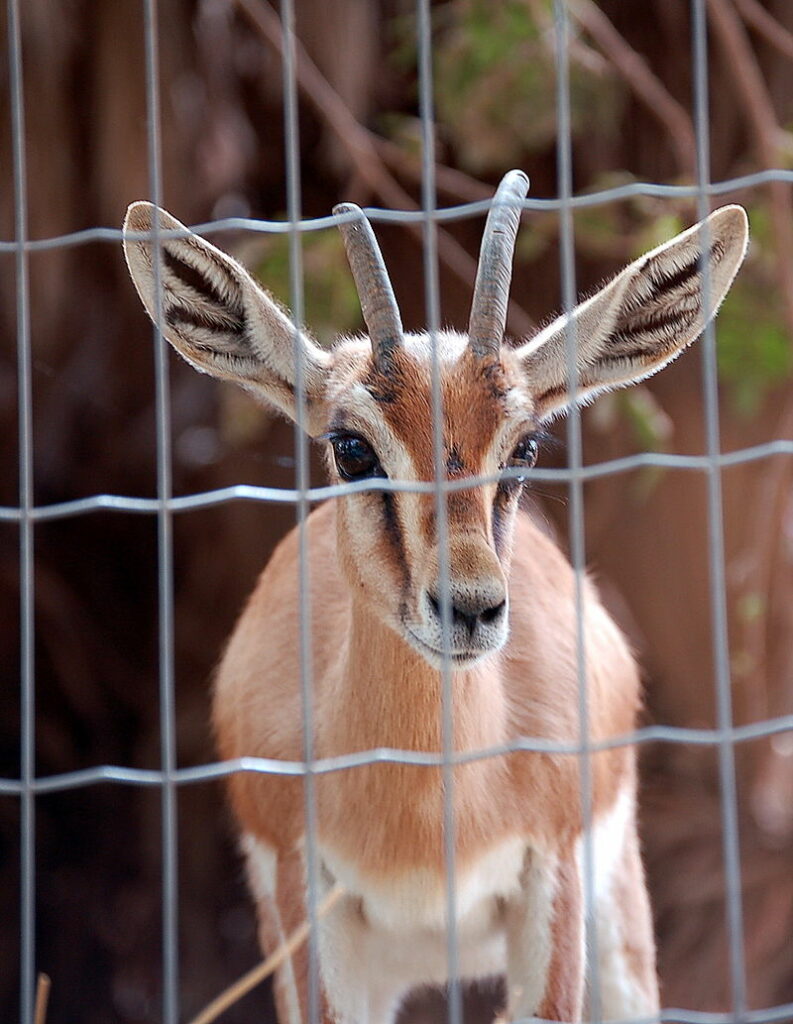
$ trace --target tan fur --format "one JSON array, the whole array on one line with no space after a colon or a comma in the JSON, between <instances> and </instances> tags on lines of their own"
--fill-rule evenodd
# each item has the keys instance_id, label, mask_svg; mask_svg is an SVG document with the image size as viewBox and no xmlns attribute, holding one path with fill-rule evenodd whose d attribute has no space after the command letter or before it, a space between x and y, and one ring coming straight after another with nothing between
<instances>
[{"instance_id":1,"label":"tan fur","mask_svg":"<svg viewBox=\"0 0 793 1024\"><path fill-rule=\"evenodd\" d=\"M312 514L307 525L312 586L312 639L317 758L383 747L424 751L441 750L440 675L356 600L339 573L334 534L335 504L329 502ZM579 739L572 572L562 556L527 517L517 518L510 588L513 606L510 644L505 652L454 676L454 729L456 750L480 750L522 735L572 745ZM290 624L300 609L296 574L297 536L293 531L279 547L246 608L220 667L215 691L215 722L223 757L247 755L301 760L303 748L298 656ZM442 886L444 863L440 769L377 763L317 777L319 843L377 882L417 869L430 869ZM462 873L486 851L514 834L525 838L527 847L552 855L562 842L568 849L581 830L579 769L576 757L554 754L521 753L473 763L455 770L455 814L457 829L457 869ZM636 670L622 639L588 585L585 590L585 636L589 659L588 681L593 740L631 731L639 694ZM278 776L247 773L234 776L231 786L235 811L244 828L272 846L288 861L303 836L303 784ZM623 747L593 755L595 815L612 807L620 787L633 779L633 752ZM652 977L653 951L649 920L634 930L638 971ZM626 892L626 904L646 896ZM290 892L290 899L302 902L302 893Z\"/></svg>"},{"instance_id":2,"label":"tan fur","mask_svg":"<svg viewBox=\"0 0 793 1024\"><path fill-rule=\"evenodd\" d=\"M579 390L567 393L566 319L513 350L481 339L477 350L455 332L388 337L375 355L367 340L345 339L328 354L291 329L284 313L238 264L195 236L161 243L163 333L194 366L253 389L296 418L294 347L303 354L309 391L308 430L329 437L328 471L339 482L332 446L350 436L369 446L378 478L425 484L437 478L433 415L441 416L439 478L453 482L477 474L494 480L447 493L445 503L448 556L442 559L437 496L433 493L362 491L347 494L313 511L305 526L309 594L299 594L299 537L294 531L279 545L239 621L217 672L213 721L221 755L302 761L304 752L299 623L309 608L312 751L320 760L384 748L438 754L444 749L442 662L449 663L453 750L475 753L523 739L575 748L582 741L580 675L585 687L589 740L598 743L632 731L639 702L638 670L622 636L586 578L578 588L572 569L553 543L518 508L518 485L498 479L504 468L517 461L541 422L571 402L645 376L679 354L715 312L746 250L746 221L741 209L730 206L634 264L572 314L578 336ZM390 1024L410 988L448 979L444 777L441 767L371 762L314 776L317 834L307 837L302 777L241 771L229 782L266 950L305 918L305 844L314 841L320 892L340 880L346 894L319 928L322 1014L340 1024ZM472 760L453 768L451 793L459 966L463 977L506 974L509 1014L578 1021L585 996L582 763L576 753L516 751ZM635 830L635 751L620 745L590 754L591 835L602 1004L606 1017L653 1016L658 1008L652 928ZM277 976L276 995L280 1024L298 1024L307 1014L307 953L303 949ZM127 238L127 260L144 303L156 317L152 243ZM705 237L713 288L703 314L699 278L701 236ZM133 204L126 227L145 232L156 213L148 204ZM442 408L433 410L432 357L437 357ZM159 212L159 230L181 230L177 221ZM444 627L443 586L449 593Z\"/></svg>"}]
</instances>

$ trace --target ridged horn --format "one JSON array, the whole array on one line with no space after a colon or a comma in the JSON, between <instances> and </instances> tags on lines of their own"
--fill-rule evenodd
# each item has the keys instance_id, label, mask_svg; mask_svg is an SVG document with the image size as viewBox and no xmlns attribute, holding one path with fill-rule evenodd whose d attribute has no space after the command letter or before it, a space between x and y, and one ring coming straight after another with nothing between
<instances>
[{"instance_id":1,"label":"ridged horn","mask_svg":"<svg viewBox=\"0 0 793 1024\"><path fill-rule=\"evenodd\" d=\"M400 315L392 287L381 252L370 223L359 206L351 203L343 203L334 207L333 213L338 216L352 214L355 218L339 223L338 227L342 235L348 259L359 296L363 315L371 340L375 365L385 370L392 352L403 344L403 330Z\"/></svg>"},{"instance_id":2,"label":"ridged horn","mask_svg":"<svg viewBox=\"0 0 793 1024\"><path fill-rule=\"evenodd\" d=\"M512 170L505 175L498 188L489 212L482 240L469 324L469 349L478 357L498 354L505 327L515 241L520 220L522 201L528 192L529 178L520 170Z\"/></svg>"}]
</instances>

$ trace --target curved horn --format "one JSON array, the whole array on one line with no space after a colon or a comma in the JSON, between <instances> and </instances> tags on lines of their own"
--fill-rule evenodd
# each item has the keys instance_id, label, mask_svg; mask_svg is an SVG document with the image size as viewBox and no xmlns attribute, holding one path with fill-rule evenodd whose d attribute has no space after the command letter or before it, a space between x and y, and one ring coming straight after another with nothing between
<instances>
[{"instance_id":1,"label":"curved horn","mask_svg":"<svg viewBox=\"0 0 793 1024\"><path fill-rule=\"evenodd\" d=\"M342 203L333 208L334 215L354 214L354 218L338 224L361 303L363 316L370 335L375 363L379 368L384 369L390 354L402 344L403 330L399 311L381 252L370 223L359 206L351 203Z\"/></svg>"},{"instance_id":2,"label":"curved horn","mask_svg":"<svg viewBox=\"0 0 793 1024\"><path fill-rule=\"evenodd\" d=\"M514 170L507 173L500 183L489 212L483 236L469 324L469 347L475 356L497 355L504 332L515 242L521 214L521 203L528 191L529 179L521 170Z\"/></svg>"}]
</instances>

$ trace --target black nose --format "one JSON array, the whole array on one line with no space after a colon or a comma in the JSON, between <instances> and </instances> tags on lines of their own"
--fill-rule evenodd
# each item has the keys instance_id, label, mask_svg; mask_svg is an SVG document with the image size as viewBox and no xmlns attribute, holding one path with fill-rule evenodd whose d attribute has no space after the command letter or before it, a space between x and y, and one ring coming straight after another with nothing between
<instances>
[{"instance_id":1,"label":"black nose","mask_svg":"<svg viewBox=\"0 0 793 1024\"><path fill-rule=\"evenodd\" d=\"M464 597L460 595L453 595L450 600L451 625L459 625L466 628L470 636L473 636L478 624L495 624L503 617L506 607L506 599L494 604L490 600ZM439 599L433 594L428 592L428 600L431 607L436 616L441 620L441 607Z\"/></svg>"}]
</instances>

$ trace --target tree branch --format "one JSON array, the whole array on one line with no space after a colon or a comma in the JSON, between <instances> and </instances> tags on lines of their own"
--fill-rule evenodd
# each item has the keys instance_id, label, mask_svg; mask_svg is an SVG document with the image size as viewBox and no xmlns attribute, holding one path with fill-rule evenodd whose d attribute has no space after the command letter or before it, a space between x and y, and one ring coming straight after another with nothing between
<instances>
[{"instance_id":1,"label":"tree branch","mask_svg":"<svg viewBox=\"0 0 793 1024\"><path fill-rule=\"evenodd\" d=\"M296 77L298 87L334 133L347 151L360 178L388 206L395 209L418 210L419 206L390 173L378 151L381 140L357 121L340 96L324 77L299 40L295 39ZM259 0L232 0L266 43L283 58L283 28L281 20L272 8ZM438 226L437 239L438 255L444 265L471 290L476 279L477 261L447 232ZM514 300L509 300L508 321L511 331L518 335L530 334L534 329L534 322ZM417 238L423 242L423 224L416 222L404 225Z\"/></svg>"},{"instance_id":2,"label":"tree branch","mask_svg":"<svg viewBox=\"0 0 793 1024\"><path fill-rule=\"evenodd\" d=\"M683 106L672 96L641 55L633 49L604 13L590 0L578 0L569 7L571 14L610 60L637 96L668 131L677 159L680 174L690 178L694 177L696 148L694 131L690 116Z\"/></svg>"},{"instance_id":3,"label":"tree branch","mask_svg":"<svg viewBox=\"0 0 793 1024\"><path fill-rule=\"evenodd\" d=\"M777 20L756 0L734 0L735 5L745 22L753 28L781 53L789 59L793 59L793 34Z\"/></svg>"},{"instance_id":4,"label":"tree branch","mask_svg":"<svg viewBox=\"0 0 793 1024\"><path fill-rule=\"evenodd\" d=\"M710 19L731 69L730 79L733 83L738 101L742 105L748 129L753 138L757 156L762 166L771 169L777 164L779 155L777 142L781 133L772 101L745 30L734 9L723 0L708 0ZM769 186L773 214L772 225L777 253L776 267L778 284L784 308L788 332L793 339L793 205L789 185L780 181L772 181Z\"/></svg>"}]
</instances>

